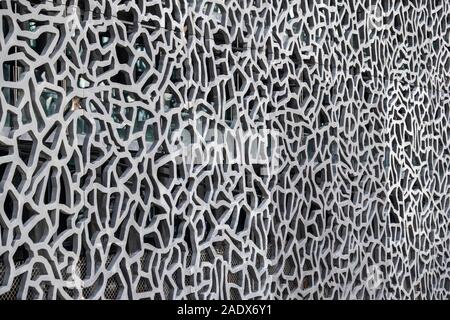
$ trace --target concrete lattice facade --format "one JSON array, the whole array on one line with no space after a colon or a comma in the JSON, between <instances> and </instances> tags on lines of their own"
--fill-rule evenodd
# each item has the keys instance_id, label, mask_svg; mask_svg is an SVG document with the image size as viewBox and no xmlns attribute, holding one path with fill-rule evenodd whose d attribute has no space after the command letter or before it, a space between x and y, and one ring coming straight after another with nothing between
<instances>
[{"instance_id":1,"label":"concrete lattice facade","mask_svg":"<svg viewBox=\"0 0 450 320\"><path fill-rule=\"evenodd\" d=\"M0 299L121 299L378 298L450 298L450 158L449 147L450 87L450 3L445 0L164 0L0 0Z\"/></svg>"}]
</instances>

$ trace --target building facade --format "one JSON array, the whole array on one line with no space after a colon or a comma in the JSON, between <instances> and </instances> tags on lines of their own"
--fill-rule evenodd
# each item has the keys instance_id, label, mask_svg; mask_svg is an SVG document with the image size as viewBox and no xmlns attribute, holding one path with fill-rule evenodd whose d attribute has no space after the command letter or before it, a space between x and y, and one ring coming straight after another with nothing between
<instances>
[{"instance_id":1,"label":"building facade","mask_svg":"<svg viewBox=\"0 0 450 320\"><path fill-rule=\"evenodd\" d=\"M450 3L444 0L43 0L0 0L0 299L444 299L450 297L450 86Z\"/></svg>"}]
</instances>

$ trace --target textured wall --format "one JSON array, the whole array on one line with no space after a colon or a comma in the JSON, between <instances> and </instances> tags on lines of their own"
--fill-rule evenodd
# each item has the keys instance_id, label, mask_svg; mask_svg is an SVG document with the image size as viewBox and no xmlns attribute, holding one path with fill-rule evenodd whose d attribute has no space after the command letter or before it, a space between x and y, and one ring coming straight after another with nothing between
<instances>
[{"instance_id":1,"label":"textured wall","mask_svg":"<svg viewBox=\"0 0 450 320\"><path fill-rule=\"evenodd\" d=\"M271 0L0 0L0 299L96 299L335 298L450 298L450 171L449 136L450 98L450 3L445 0Z\"/></svg>"}]
</instances>

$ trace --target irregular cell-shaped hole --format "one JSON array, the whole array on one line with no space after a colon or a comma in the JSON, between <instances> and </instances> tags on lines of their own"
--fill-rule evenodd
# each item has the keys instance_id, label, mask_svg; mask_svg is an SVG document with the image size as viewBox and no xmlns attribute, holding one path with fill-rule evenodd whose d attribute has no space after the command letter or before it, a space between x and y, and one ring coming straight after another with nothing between
<instances>
[{"instance_id":1,"label":"irregular cell-shaped hole","mask_svg":"<svg viewBox=\"0 0 450 320\"><path fill-rule=\"evenodd\" d=\"M54 114L59 113L62 101L62 95L59 93L53 90L45 88L42 92L39 98L40 103L42 107L42 108L47 116L50 116Z\"/></svg>"}]
</instances>

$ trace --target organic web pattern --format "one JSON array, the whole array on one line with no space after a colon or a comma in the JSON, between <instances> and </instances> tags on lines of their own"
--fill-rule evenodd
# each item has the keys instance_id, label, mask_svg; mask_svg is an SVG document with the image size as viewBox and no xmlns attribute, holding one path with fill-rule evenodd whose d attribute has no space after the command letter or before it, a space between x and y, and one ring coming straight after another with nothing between
<instances>
[{"instance_id":1,"label":"organic web pattern","mask_svg":"<svg viewBox=\"0 0 450 320\"><path fill-rule=\"evenodd\" d=\"M450 298L450 141L450 3L442 0L51 0L0 0L0 299L347 299Z\"/></svg>"}]
</instances>

